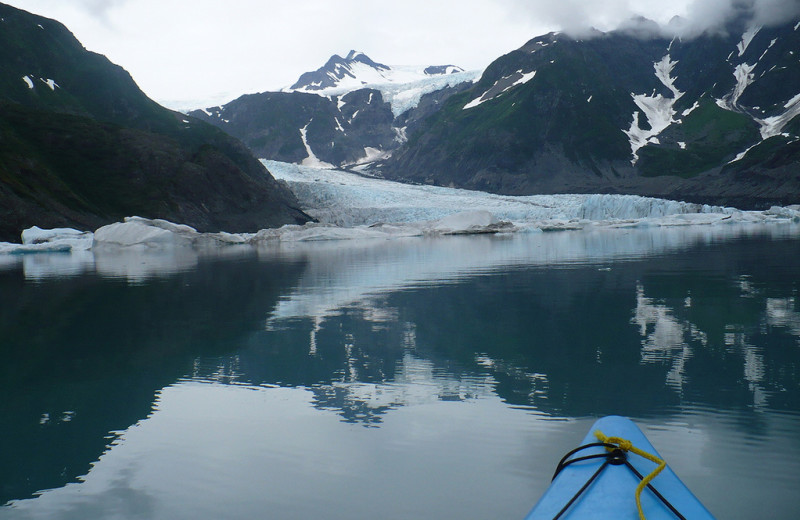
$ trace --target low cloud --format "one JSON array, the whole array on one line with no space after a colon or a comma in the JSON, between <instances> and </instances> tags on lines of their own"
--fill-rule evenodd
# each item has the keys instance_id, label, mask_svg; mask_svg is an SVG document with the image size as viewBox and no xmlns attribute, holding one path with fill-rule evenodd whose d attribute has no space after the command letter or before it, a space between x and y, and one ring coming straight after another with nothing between
<instances>
[{"instance_id":1,"label":"low cloud","mask_svg":"<svg viewBox=\"0 0 800 520\"><path fill-rule=\"evenodd\" d=\"M727 24L738 19L744 20L749 25L770 26L788 22L800 16L800 2L796 0L696 0L688 6L686 18L675 27L679 35L691 37L706 33L720 33L725 32Z\"/></svg>"},{"instance_id":2,"label":"low cloud","mask_svg":"<svg viewBox=\"0 0 800 520\"><path fill-rule=\"evenodd\" d=\"M601 31L620 30L640 38L668 37L677 36L690 38L709 33L724 33L731 22L737 20L744 20L746 24L766 26L776 25L800 19L800 0L689 0L668 2L648 0L561 0L557 3L546 0L514 0L515 10L519 13L526 13L537 21L553 26L575 37L591 37Z\"/></svg>"},{"instance_id":3,"label":"low cloud","mask_svg":"<svg viewBox=\"0 0 800 520\"><path fill-rule=\"evenodd\" d=\"M101 18L106 18L110 10L118 6L125 4L128 0L79 0L79 4L91 15Z\"/></svg>"}]
</instances>

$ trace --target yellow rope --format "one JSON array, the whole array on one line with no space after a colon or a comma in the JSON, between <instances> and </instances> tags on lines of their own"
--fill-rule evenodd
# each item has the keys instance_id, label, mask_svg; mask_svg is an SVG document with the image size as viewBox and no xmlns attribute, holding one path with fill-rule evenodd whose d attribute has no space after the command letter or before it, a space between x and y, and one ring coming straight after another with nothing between
<instances>
[{"instance_id":1,"label":"yellow rope","mask_svg":"<svg viewBox=\"0 0 800 520\"><path fill-rule=\"evenodd\" d=\"M666 462L663 460L634 446L629 440L616 437L608 437L599 430L594 431L595 437L601 442L615 444L624 451L629 451L647 459L658 465L652 472L642 479L635 491L635 499L640 520L646 520L641 503L641 494L644 489L666 466Z\"/></svg>"}]
</instances>

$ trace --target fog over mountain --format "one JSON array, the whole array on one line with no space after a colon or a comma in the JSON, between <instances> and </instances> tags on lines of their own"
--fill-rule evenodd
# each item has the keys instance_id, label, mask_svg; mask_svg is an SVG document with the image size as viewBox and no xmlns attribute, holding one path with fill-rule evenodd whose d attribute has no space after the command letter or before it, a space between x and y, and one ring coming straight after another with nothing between
<instances>
[{"instance_id":1,"label":"fog over mountain","mask_svg":"<svg viewBox=\"0 0 800 520\"><path fill-rule=\"evenodd\" d=\"M171 109L188 110L229 102L244 93L274 91L291 85L300 75L319 66L336 50L361 49L389 64L455 63L466 70L482 69L499 56L518 48L533 37L555 31L578 31L593 27L605 33L617 29L635 16L651 20L665 28L675 16L684 21L686 35L724 27L726 21L744 13L757 24L770 24L791 18L797 13L799 2L787 0L704 0L561 0L438 0L433 8L427 0L408 0L401 5L360 0L282 2L193 0L190 10L183 2L151 0L7 0L11 5L63 22L88 49L105 55L128 70L148 96ZM358 24L353 24L353 14L358 13Z\"/></svg>"},{"instance_id":2,"label":"fog over mountain","mask_svg":"<svg viewBox=\"0 0 800 520\"><path fill-rule=\"evenodd\" d=\"M702 34L727 32L727 24L735 20L744 20L745 24L769 27L790 21L800 15L800 3L796 0L695 0L685 3L684 12L680 13L679 2L658 2L622 0L606 0L598 2L586 2L578 0L567 0L559 2L551 2L543 0L514 0L516 10L550 25L558 27L573 37L588 38L610 30L618 29L634 32L640 37L670 37L693 38Z\"/></svg>"}]
</instances>

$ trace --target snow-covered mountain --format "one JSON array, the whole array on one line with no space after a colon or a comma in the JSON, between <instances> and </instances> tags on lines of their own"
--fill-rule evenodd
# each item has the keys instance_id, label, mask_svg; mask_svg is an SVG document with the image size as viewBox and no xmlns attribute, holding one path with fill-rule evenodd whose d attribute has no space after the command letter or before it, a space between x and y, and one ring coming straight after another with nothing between
<instances>
[{"instance_id":1,"label":"snow-covered mountain","mask_svg":"<svg viewBox=\"0 0 800 520\"><path fill-rule=\"evenodd\" d=\"M323 68L305 75L287 91L244 96L226 105L194 113L242 139L259 157L314 166L360 168L379 176L407 182L455 186L507 194L560 193L626 193L748 207L794 204L800 199L800 19L762 27L743 16L714 31L679 38L679 21L665 28L641 18L608 33L597 32L579 37L556 32L539 36L490 64L482 74L457 71L450 66L409 68L386 66L352 50L345 59L334 55Z\"/></svg>"},{"instance_id":2,"label":"snow-covered mountain","mask_svg":"<svg viewBox=\"0 0 800 520\"><path fill-rule=\"evenodd\" d=\"M649 29L647 24L582 38L556 33L540 36L490 64L479 81L468 90L452 97L383 165L382 175L399 180L457 186L503 193L619 192L749 206L793 203L800 198L800 19L769 27L753 25L748 19L738 19L716 32L685 38L663 36L666 31Z\"/></svg>"},{"instance_id":3,"label":"snow-covered mountain","mask_svg":"<svg viewBox=\"0 0 800 520\"><path fill-rule=\"evenodd\" d=\"M427 79L432 76L437 76L460 73L465 71L454 65L429 66L425 67L390 66L375 62L362 52L351 50L344 59L338 55L333 55L324 66L315 71L307 72L301 75L297 82L284 91L316 92L329 91L350 91L369 86L380 85L389 83L398 84L412 83Z\"/></svg>"},{"instance_id":4,"label":"snow-covered mountain","mask_svg":"<svg viewBox=\"0 0 800 520\"><path fill-rule=\"evenodd\" d=\"M480 76L480 71L468 72L454 65L425 66L388 66L374 61L362 52L350 51L345 59L334 54L321 69L303 74L293 86L282 91L245 95L225 105L194 111L192 115L216 125L245 142L258 157L324 167L354 167L386 158L405 141L406 135L431 113L435 111L447 97L466 88Z\"/></svg>"}]
</instances>

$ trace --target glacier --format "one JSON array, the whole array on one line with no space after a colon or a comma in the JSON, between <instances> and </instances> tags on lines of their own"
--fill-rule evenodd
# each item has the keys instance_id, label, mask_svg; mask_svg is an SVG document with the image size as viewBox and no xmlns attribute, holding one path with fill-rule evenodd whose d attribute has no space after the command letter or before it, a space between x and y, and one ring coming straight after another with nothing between
<instances>
[{"instance_id":1,"label":"glacier","mask_svg":"<svg viewBox=\"0 0 800 520\"><path fill-rule=\"evenodd\" d=\"M298 91L315 94L328 98L341 97L350 92L358 89L369 88L380 91L384 100L390 104L393 115L397 117L411 109L417 107L423 95L467 82L473 83L479 79L484 70L474 70L440 75L428 76L420 69L412 67L393 66L390 71L385 71L379 75L358 76L357 81L346 83L320 90L309 91L300 89ZM286 88L283 92L288 92L293 90Z\"/></svg>"},{"instance_id":2,"label":"glacier","mask_svg":"<svg viewBox=\"0 0 800 520\"><path fill-rule=\"evenodd\" d=\"M315 251L373 248L390 243L401 244L427 237L492 234L510 237L556 231L584 231L580 233L555 233L560 236L575 236L560 245L565 251L548 251L546 258L589 254L583 249L591 244L591 251L608 251L608 255L627 254L641 246L628 244L632 236L644 244L670 243L670 236L685 236L684 229L696 236L729 236L743 229L785 229L794 234L800 229L800 206L774 207L765 211L741 211L735 208L703 205L640 196L583 194L512 196L428 185L410 185L368 177L350 172L262 160L276 179L293 190L302 208L318 222L261 230L255 233L202 233L187 225L133 216L90 232L61 228L48 230L32 227L22 232L22 243L0 243L0 270L22 264L27 278L39 279L51 276L69 276L92 271L108 276L125 278L131 282L193 268L203 255L276 254ZM445 276L439 272L430 275Z\"/></svg>"}]
</instances>

